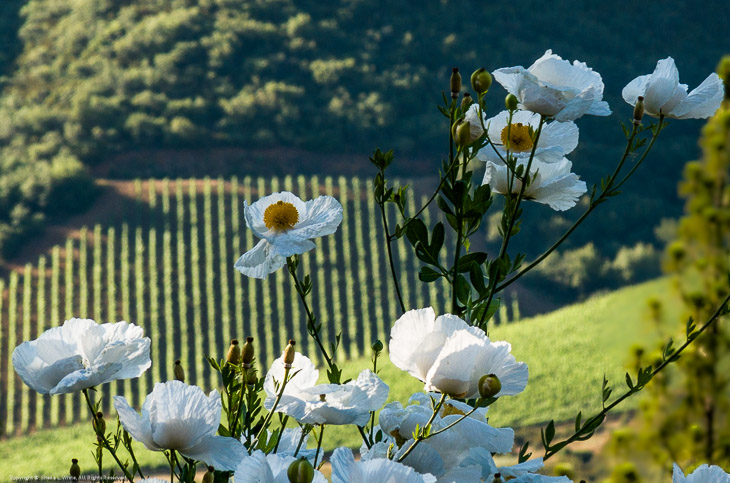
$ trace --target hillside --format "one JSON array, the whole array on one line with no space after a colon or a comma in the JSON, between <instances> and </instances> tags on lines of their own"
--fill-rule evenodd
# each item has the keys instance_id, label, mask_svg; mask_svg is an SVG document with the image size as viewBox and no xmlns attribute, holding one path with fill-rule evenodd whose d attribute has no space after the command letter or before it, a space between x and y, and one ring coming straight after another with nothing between
<instances>
[{"instance_id":1,"label":"hillside","mask_svg":"<svg viewBox=\"0 0 730 483\"><path fill-rule=\"evenodd\" d=\"M452 66L459 66L466 75L481 65L491 70L510 65L528 65L549 48L569 59L580 58L603 75L607 99L616 114L610 119L581 119L583 143L576 154L576 171L593 184L609 171L624 142L617 124L631 113L620 97L621 88L635 76L650 72L658 59L672 54L680 68L683 82L696 86L713 68L726 47L718 40L726 26L726 3L713 0L699 6L676 0L661 2L590 3L571 0L552 2L549 10L537 1L501 3L429 1L416 8L367 0L330 4L315 1L177 0L171 1L27 0L18 14L19 1L3 2L3 57L0 64L7 74L0 98L0 169L4 188L0 192L0 250L8 257L29 234L42 229L50 219L83 209L91 195L88 168L134 152L149 160L160 150L195 149L201 159L211 149L300 149L315 157L323 152L367 155L374 147L395 148L397 155L425 160L420 174L433 175L444 147L443 120L435 108ZM639 174L643 193L626 197L612 206L607 223L593 223L590 232L604 235L603 226L620 226L621 239L616 243L602 242L613 255L619 246L652 239L652 227L641 216L676 216L675 179L648 167ZM654 159L661 160L663 173L678 172L682 163L695 157L698 122L684 122L661 144ZM493 114L501 110L504 91L495 85L487 98ZM320 162L317 174L338 175L330 166ZM117 169L116 175L132 179L145 174ZM410 175L410 165L395 165L396 174ZM579 232L576 247L586 244L587 236ZM293 164L287 174L302 175ZM253 170L252 176L269 174Z\"/></svg>"}]
</instances>

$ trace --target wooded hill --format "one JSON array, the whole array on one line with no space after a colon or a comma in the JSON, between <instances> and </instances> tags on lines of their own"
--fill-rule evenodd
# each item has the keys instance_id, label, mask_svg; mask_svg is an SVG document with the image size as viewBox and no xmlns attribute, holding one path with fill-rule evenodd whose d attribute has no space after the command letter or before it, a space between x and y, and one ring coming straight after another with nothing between
<instances>
[{"instance_id":1,"label":"wooded hill","mask_svg":"<svg viewBox=\"0 0 730 483\"><path fill-rule=\"evenodd\" d=\"M614 116L610 119L580 119L582 145L573 157L576 171L592 184L609 171L622 149L623 137L617 123L631 114L619 95L623 86L636 75L651 72L657 60L671 54L677 61L683 81L694 87L710 72L727 47L724 36L728 8L724 1L714 0L695 5L683 1L598 3L574 1L552 2L547 9L543 2L392 2L386 5L372 0L337 2L278 0L10 0L2 3L0 71L6 72L0 106L0 246L7 255L25 235L43 227L47 218L82 209L93 195L87 169L118 153L157 148L291 147L320 152L367 154L376 146L396 149L397 155L423 159L422 174L434 175L445 146L443 119L435 108L453 65L459 66L466 75L481 65L489 69L532 62L549 48L566 58L582 60L602 74ZM584 246L587 232L605 239L622 238L606 247L614 254L620 246L653 239L652 226L645 218L677 215L675 186L682 163L695 157L699 122L683 122L671 127L656 153L629 188L641 187L641 193L625 197L604 213L607 218L578 233L574 246ZM501 110L504 92L496 83L488 100L495 113ZM553 226L565 223L565 217L543 217ZM117 175L133 178L137 174L117 171ZM321 173L333 174L329 165L321 167Z\"/></svg>"}]
</instances>

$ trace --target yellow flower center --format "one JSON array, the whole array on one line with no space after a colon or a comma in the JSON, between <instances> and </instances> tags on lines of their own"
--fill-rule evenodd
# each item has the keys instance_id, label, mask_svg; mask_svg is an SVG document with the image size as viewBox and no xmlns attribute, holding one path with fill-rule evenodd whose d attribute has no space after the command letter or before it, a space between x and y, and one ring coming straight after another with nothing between
<instances>
[{"instance_id":1,"label":"yellow flower center","mask_svg":"<svg viewBox=\"0 0 730 483\"><path fill-rule=\"evenodd\" d=\"M508 125L501 131L501 139L504 146L514 152L523 152L530 151L533 147L533 140L531 134L531 130L529 125L524 125L521 123Z\"/></svg>"},{"instance_id":2,"label":"yellow flower center","mask_svg":"<svg viewBox=\"0 0 730 483\"><path fill-rule=\"evenodd\" d=\"M267 207L264 213L264 223L267 228L279 231L286 231L294 227L298 221L299 217L298 211L293 204L286 202L280 200L273 204Z\"/></svg>"},{"instance_id":3,"label":"yellow flower center","mask_svg":"<svg viewBox=\"0 0 730 483\"><path fill-rule=\"evenodd\" d=\"M441 417L445 417L451 415L464 415L465 413L452 405L451 405L447 403L442 406L442 412Z\"/></svg>"}]
</instances>

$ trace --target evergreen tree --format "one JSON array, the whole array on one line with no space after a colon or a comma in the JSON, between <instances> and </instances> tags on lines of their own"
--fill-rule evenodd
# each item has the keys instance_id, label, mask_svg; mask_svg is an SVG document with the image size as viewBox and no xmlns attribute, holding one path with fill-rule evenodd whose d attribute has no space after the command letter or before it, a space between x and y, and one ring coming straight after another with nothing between
<instances>
[{"instance_id":1,"label":"evergreen tree","mask_svg":"<svg viewBox=\"0 0 730 483\"><path fill-rule=\"evenodd\" d=\"M673 275L674 288L681 302L680 325L668 318L673 315L656 300L649 300L649 314L659 333L673 335L676 341L684 339L688 318L700 323L711 316L730 290L730 120L730 97L727 90L730 77L730 56L725 56L718 66L718 72L725 82L726 96L722 106L703 128L700 143L703 158L686 164L678 192L686 199L685 214L679 221L675 240L668 245L665 256L665 270ZM726 315L710 327L708 334L695 341L678 362L673 370L663 372L647 388L647 394L640 407L640 430L620 451L642 457L641 472L652 481L649 471L661 471L663 479L674 461L687 471L704 462L730 468L730 333ZM634 353L635 365L645 365L655 358L661 361L661 355L637 347ZM627 439L626 431L614 432L614 442ZM648 454L657 466L651 470L644 457Z\"/></svg>"}]
</instances>

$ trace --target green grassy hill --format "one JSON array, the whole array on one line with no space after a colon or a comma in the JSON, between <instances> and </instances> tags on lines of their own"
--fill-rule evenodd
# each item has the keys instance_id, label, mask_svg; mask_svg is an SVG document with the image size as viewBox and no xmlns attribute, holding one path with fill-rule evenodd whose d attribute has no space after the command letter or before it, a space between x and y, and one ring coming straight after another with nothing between
<instances>
[{"instance_id":1,"label":"green grassy hill","mask_svg":"<svg viewBox=\"0 0 730 483\"><path fill-rule=\"evenodd\" d=\"M493 329L490 335L495 340L507 340L512 343L515 356L529 364L530 380L526 390L521 395L500 399L490 410L490 423L496 426L521 426L544 422L553 418L558 421L571 420L581 409L586 416L598 409L601 380L605 372L611 384L621 386L623 382L624 363L627 359L630 345L649 336L642 322L646 299L651 296L659 297L665 304L667 318L677 311L667 279L661 279L592 298L587 301L551 313ZM3 462L0 471L0 481L16 476L37 474L42 471L50 475L65 474L68 468L68 459L73 456L80 459L83 469L94 468L89 449L94 434L87 423L63 428L41 430L29 436L12 438L0 443L0 458ZM422 384L396 368L384 356L380 376L391 385L390 400L405 401L411 393L422 389ZM354 428L331 428L325 435L327 449L341 445L359 447L360 439ZM352 377L363 368L371 366L367 356L353 360L346 365L345 376ZM163 455L140 451L142 465L163 467L165 463ZM37 461L43 454L44 468L32 468L27 465L27 461ZM620 410L635 408L638 399L629 399Z\"/></svg>"}]
</instances>

